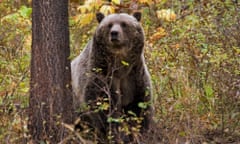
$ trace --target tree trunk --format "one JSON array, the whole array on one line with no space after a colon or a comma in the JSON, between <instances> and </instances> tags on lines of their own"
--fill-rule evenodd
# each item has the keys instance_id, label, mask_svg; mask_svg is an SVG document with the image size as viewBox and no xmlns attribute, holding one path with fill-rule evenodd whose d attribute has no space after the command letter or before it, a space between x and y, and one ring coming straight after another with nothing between
<instances>
[{"instance_id":1,"label":"tree trunk","mask_svg":"<svg viewBox=\"0 0 240 144\"><path fill-rule=\"evenodd\" d=\"M31 137L33 143L45 142L56 143L62 140L66 132L65 128L63 127L62 122L67 123L72 123L72 105L70 60L68 59L70 54L69 41L68 16L68 0L33 0L32 25L32 47L31 70L30 93L30 97L29 122L28 126Z\"/></svg>"}]
</instances>

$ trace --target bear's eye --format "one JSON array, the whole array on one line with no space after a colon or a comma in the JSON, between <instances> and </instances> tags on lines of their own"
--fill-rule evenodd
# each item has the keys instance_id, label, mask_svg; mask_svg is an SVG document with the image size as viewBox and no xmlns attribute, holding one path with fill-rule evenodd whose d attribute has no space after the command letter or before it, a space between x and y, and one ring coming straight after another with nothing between
<instances>
[{"instance_id":1,"label":"bear's eye","mask_svg":"<svg viewBox=\"0 0 240 144\"><path fill-rule=\"evenodd\" d=\"M123 28L127 26L128 25L124 22L121 22L121 27L123 27Z\"/></svg>"},{"instance_id":2,"label":"bear's eye","mask_svg":"<svg viewBox=\"0 0 240 144\"><path fill-rule=\"evenodd\" d=\"M114 25L111 23L109 25L108 23L108 28L110 28Z\"/></svg>"}]
</instances>

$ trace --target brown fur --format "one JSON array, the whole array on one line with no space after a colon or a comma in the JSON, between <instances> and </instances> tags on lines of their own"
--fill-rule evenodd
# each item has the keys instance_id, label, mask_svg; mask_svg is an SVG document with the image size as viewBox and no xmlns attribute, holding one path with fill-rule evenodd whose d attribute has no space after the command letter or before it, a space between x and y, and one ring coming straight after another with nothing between
<instances>
[{"instance_id":1,"label":"brown fur","mask_svg":"<svg viewBox=\"0 0 240 144\"><path fill-rule=\"evenodd\" d=\"M82 103L86 103L92 107L99 99L108 98L112 111L111 117L117 117L123 113L127 113L128 110L132 111L138 116L145 117L142 123L143 129L147 130L151 119L151 105L148 105L146 109L143 109L138 106L139 102L149 102L151 98L151 85L150 76L146 66L143 54L144 42L144 32L139 22L141 17L141 13L137 13L132 16L125 14L112 14L106 17L102 14L98 12L97 17L99 24L92 40L88 43L86 47L80 55L72 61L71 65L72 69L72 83L74 94L74 107L77 109ZM88 121L102 132L107 130L108 125L107 120L107 116L109 116L109 111L100 111L100 112L93 114L88 117Z\"/></svg>"}]
</instances>

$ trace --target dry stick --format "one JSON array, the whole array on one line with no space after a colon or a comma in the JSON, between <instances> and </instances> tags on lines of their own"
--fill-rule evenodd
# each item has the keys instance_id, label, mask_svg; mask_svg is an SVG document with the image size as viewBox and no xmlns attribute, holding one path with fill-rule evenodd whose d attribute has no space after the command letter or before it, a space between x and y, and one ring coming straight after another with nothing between
<instances>
[{"instance_id":1,"label":"dry stick","mask_svg":"<svg viewBox=\"0 0 240 144\"><path fill-rule=\"evenodd\" d=\"M86 141L85 139L84 141L84 137L83 139L80 134L74 131L74 130L73 126L72 126L68 124L62 123L63 126L75 134L82 144L87 144ZM69 139L71 138L69 137L66 138L57 144L62 144Z\"/></svg>"}]
</instances>

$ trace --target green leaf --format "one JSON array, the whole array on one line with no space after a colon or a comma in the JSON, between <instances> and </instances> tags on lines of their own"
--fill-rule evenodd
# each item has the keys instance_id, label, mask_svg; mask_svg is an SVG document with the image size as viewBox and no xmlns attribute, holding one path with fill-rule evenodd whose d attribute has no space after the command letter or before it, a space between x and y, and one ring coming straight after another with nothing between
<instances>
[{"instance_id":1,"label":"green leaf","mask_svg":"<svg viewBox=\"0 0 240 144\"><path fill-rule=\"evenodd\" d=\"M139 107L143 109L146 109L148 105L148 103L144 102L139 102L138 104L138 108Z\"/></svg>"},{"instance_id":2,"label":"green leaf","mask_svg":"<svg viewBox=\"0 0 240 144\"><path fill-rule=\"evenodd\" d=\"M40 144L47 144L43 141L40 141Z\"/></svg>"},{"instance_id":3,"label":"green leaf","mask_svg":"<svg viewBox=\"0 0 240 144\"><path fill-rule=\"evenodd\" d=\"M186 132L182 131L180 133L179 131L179 136L183 136L181 137L186 136Z\"/></svg>"},{"instance_id":4,"label":"green leaf","mask_svg":"<svg viewBox=\"0 0 240 144\"><path fill-rule=\"evenodd\" d=\"M18 12L19 12L22 17L25 18L30 18L32 12L32 8L28 8L25 6L21 6L21 7Z\"/></svg>"},{"instance_id":5,"label":"green leaf","mask_svg":"<svg viewBox=\"0 0 240 144\"><path fill-rule=\"evenodd\" d=\"M1 22L5 21L9 22L10 21L17 22L18 18L19 18L19 14L17 13L12 13L14 14L10 14L5 16L1 19Z\"/></svg>"},{"instance_id":6,"label":"green leaf","mask_svg":"<svg viewBox=\"0 0 240 144\"><path fill-rule=\"evenodd\" d=\"M129 63L127 62L122 60L121 63L125 66L129 66Z\"/></svg>"},{"instance_id":7,"label":"green leaf","mask_svg":"<svg viewBox=\"0 0 240 144\"><path fill-rule=\"evenodd\" d=\"M205 87L204 88L206 95L208 98L213 97L214 91L211 85L207 84L203 86Z\"/></svg>"},{"instance_id":8,"label":"green leaf","mask_svg":"<svg viewBox=\"0 0 240 144\"><path fill-rule=\"evenodd\" d=\"M92 69L93 71L98 73L102 71L102 68L94 68Z\"/></svg>"},{"instance_id":9,"label":"green leaf","mask_svg":"<svg viewBox=\"0 0 240 144\"><path fill-rule=\"evenodd\" d=\"M128 111L128 114L132 115L136 117L137 115L132 111Z\"/></svg>"},{"instance_id":10,"label":"green leaf","mask_svg":"<svg viewBox=\"0 0 240 144\"><path fill-rule=\"evenodd\" d=\"M101 110L108 110L109 108L109 103L105 102L101 104L99 108Z\"/></svg>"},{"instance_id":11,"label":"green leaf","mask_svg":"<svg viewBox=\"0 0 240 144\"><path fill-rule=\"evenodd\" d=\"M124 121L123 118L119 117L121 118L117 118L109 117L108 118L107 122L109 123L113 122L118 123L120 123Z\"/></svg>"}]
</instances>

